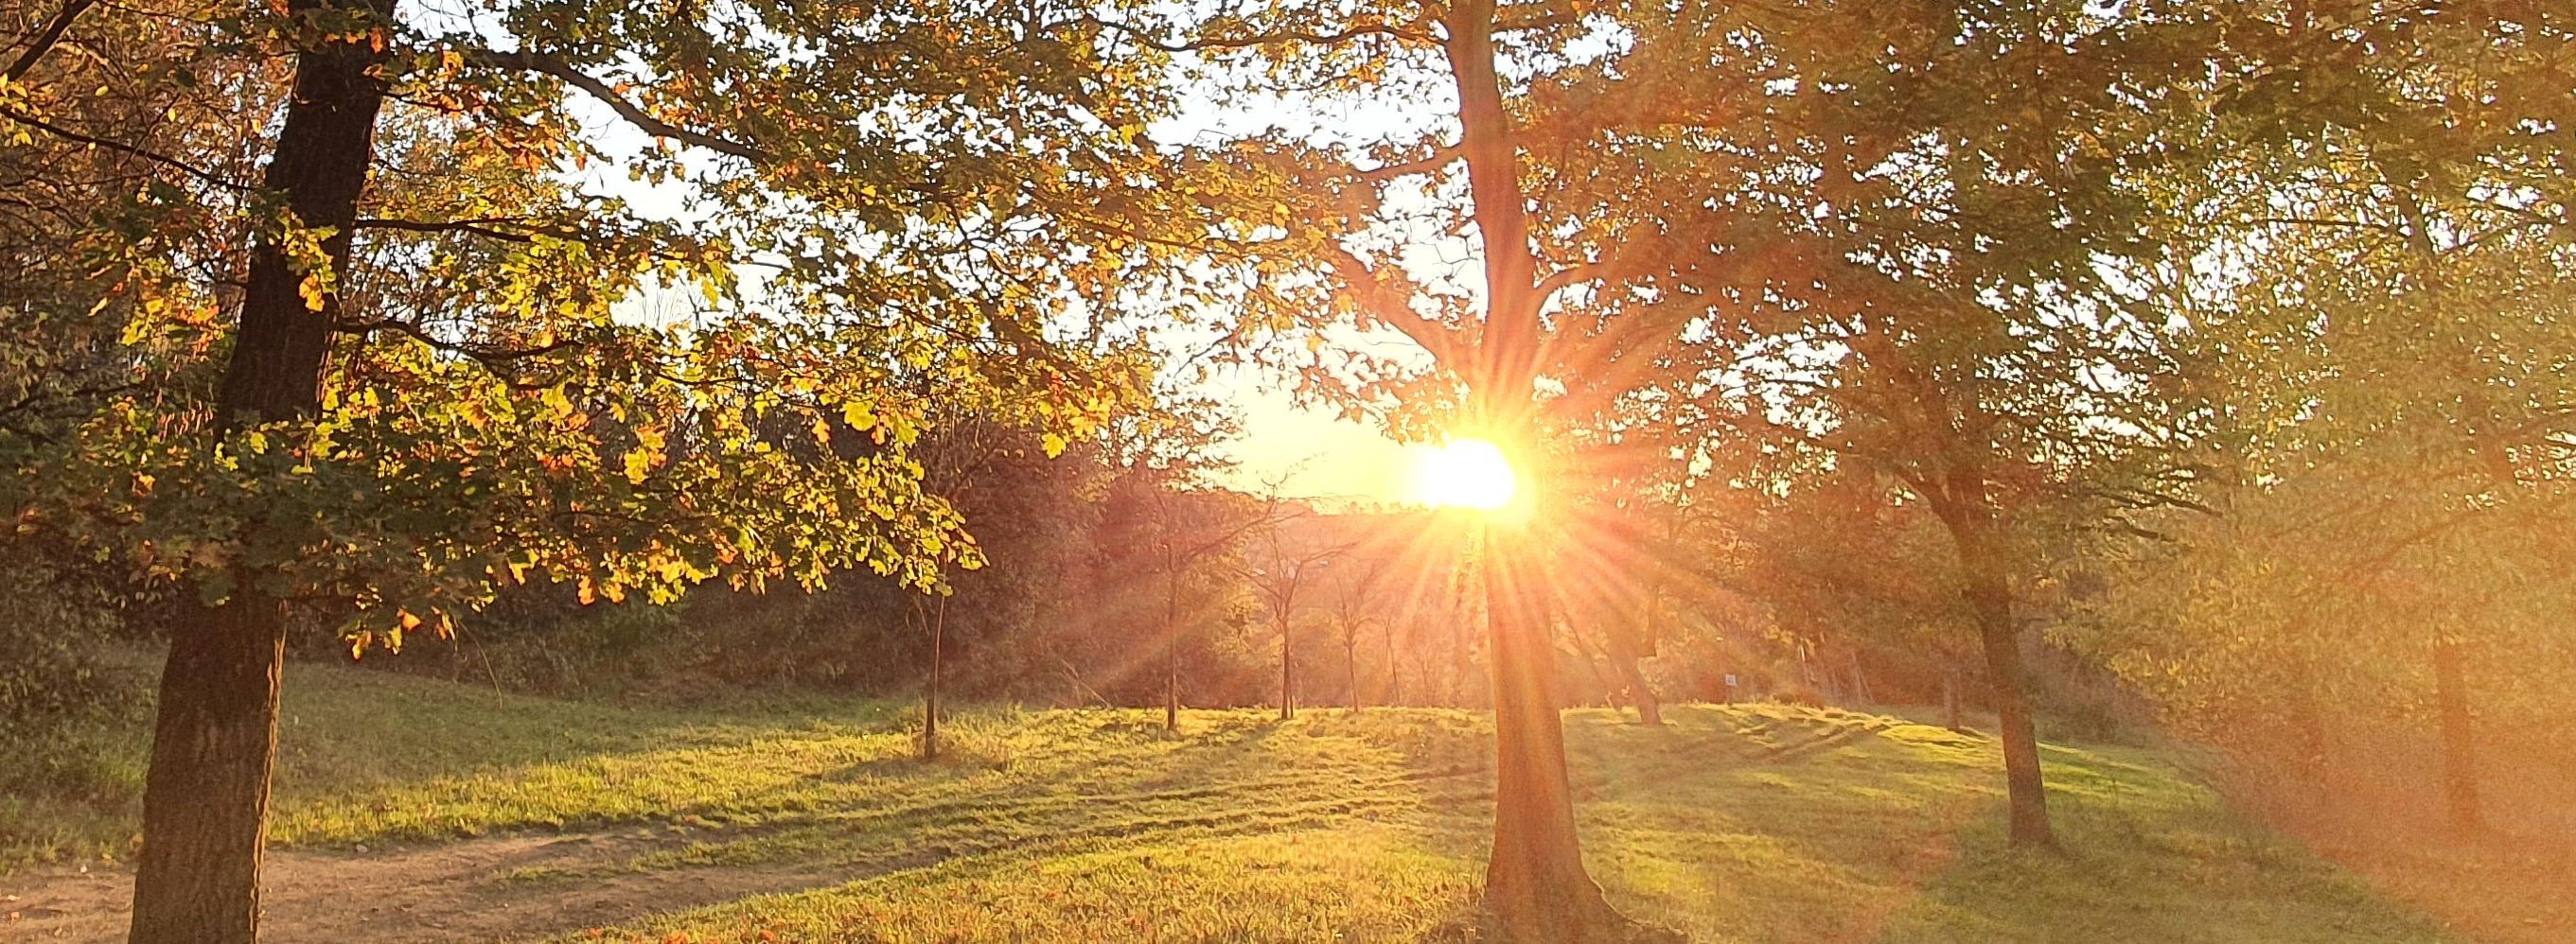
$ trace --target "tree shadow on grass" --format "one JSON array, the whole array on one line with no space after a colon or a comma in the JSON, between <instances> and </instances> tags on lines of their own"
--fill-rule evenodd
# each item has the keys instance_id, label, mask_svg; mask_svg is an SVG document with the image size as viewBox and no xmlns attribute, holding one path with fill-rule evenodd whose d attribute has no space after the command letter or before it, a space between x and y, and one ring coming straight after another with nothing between
<instances>
[{"instance_id":1,"label":"tree shadow on grass","mask_svg":"<svg viewBox=\"0 0 2576 944\"><path fill-rule=\"evenodd\" d=\"M2254 831L2178 770L2116 747L2051 750L2049 774L2065 855L2029 854L2005 848L2001 771L1990 740L1914 726L1874 725L1864 733L1808 732L1809 741L1780 737L1781 726L1682 712L1688 723L1668 751L1583 750L1587 762L1604 766L1597 797L1583 809L1588 857L1617 902L1644 917L1674 924L1703 939L1756 942L2172 940L2266 942L2439 940L2431 925L2378 898L2302 850ZM1761 736L1737 751L1706 743L1751 728ZM1696 774L1675 769L1676 757L1699 760Z\"/></svg>"}]
</instances>

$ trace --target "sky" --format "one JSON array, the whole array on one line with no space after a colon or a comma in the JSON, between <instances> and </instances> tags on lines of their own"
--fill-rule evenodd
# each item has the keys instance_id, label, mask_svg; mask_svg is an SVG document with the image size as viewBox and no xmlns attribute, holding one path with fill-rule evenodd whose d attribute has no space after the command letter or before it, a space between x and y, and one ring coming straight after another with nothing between
<instances>
[{"instance_id":1,"label":"sky","mask_svg":"<svg viewBox=\"0 0 2576 944\"><path fill-rule=\"evenodd\" d=\"M1226 447L1239 464L1224 483L1248 491L1263 491L1276 482L1285 496L1336 501L1389 504L1415 501L1422 459L1435 450L1428 444L1400 445L1363 422L1342 418L1328 410L1299 406L1276 378L1226 378L1211 385L1237 409L1244 436Z\"/></svg>"}]
</instances>

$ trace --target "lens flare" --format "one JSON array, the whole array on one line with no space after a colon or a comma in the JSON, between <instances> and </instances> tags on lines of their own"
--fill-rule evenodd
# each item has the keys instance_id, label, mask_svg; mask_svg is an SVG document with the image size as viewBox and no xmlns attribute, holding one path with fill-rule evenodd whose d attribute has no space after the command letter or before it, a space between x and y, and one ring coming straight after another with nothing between
<instances>
[{"instance_id":1,"label":"lens flare","mask_svg":"<svg viewBox=\"0 0 2576 944\"><path fill-rule=\"evenodd\" d=\"M1421 459L1416 471L1416 495L1425 504L1492 511L1510 504L1518 490L1517 476L1509 459L1496 444L1482 439L1464 438L1451 440Z\"/></svg>"}]
</instances>

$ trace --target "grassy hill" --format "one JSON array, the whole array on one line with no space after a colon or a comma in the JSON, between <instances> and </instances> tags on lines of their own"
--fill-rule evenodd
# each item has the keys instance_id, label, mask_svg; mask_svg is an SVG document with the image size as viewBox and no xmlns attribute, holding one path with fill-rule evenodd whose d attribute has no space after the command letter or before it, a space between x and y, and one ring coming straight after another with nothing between
<instances>
[{"instance_id":1,"label":"grassy hill","mask_svg":"<svg viewBox=\"0 0 2576 944\"><path fill-rule=\"evenodd\" d=\"M1259 712L1190 712L1176 737L1160 731L1158 712L969 710L955 717L942 761L914 761L909 706L812 699L735 699L688 711L552 701L401 676L299 665L289 675L268 909L273 939L639 938L649 940L1406 940L1463 936L1488 828L1487 722L1471 713L1441 710L1317 710L1284 725ZM2132 747L2053 745L2045 752L2068 856L2022 855L2000 848L2000 783L1993 741L1870 714L1763 705L1672 707L1668 728L1643 728L1596 709L1567 715L1587 857L1617 906L1702 941L2429 941L2445 934L2302 850L2243 824L2164 755ZM83 732L78 773L0 781L0 835L23 928L81 939L120 931L124 876L111 867L78 875L66 861L121 854L130 840L142 732L129 724Z\"/></svg>"}]
</instances>

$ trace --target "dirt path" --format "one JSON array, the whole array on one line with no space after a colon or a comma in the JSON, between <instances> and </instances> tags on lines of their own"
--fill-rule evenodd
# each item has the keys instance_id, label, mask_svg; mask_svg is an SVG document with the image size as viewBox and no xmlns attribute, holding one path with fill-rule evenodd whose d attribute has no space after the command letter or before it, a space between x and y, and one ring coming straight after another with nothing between
<instances>
[{"instance_id":1,"label":"dirt path","mask_svg":"<svg viewBox=\"0 0 2576 944\"><path fill-rule=\"evenodd\" d=\"M521 941L603 926L628 926L655 916L766 894L837 885L958 860L1006 860L1036 842L1083 848L1142 837L1214 836L1310 828L1375 815L1394 815L1431 801L1416 796L1432 786L1468 784L1466 792L1445 794L1481 810L1483 773L1471 765L1388 772L1329 762L1292 769L1254 770L1240 778L1131 783L1120 777L1084 792L928 798L775 818L756 826L709 829L636 825L582 834L518 834L434 844L381 846L366 850L271 850L264 868L262 937L269 942ZM0 879L0 941L120 941L127 926L133 874L124 869L78 872L56 869ZM666 854L692 848L718 851L722 865L673 863ZM854 834L877 840L846 848L835 842Z\"/></svg>"},{"instance_id":2,"label":"dirt path","mask_svg":"<svg viewBox=\"0 0 2576 944\"><path fill-rule=\"evenodd\" d=\"M634 830L584 835L522 835L361 852L271 851L265 868L263 939L272 942L418 942L526 940L754 895L840 883L849 877L803 867L694 869L584 874L577 880L549 880L547 871L607 870L639 854L682 845L688 838ZM39 871L0 879L0 940L120 942L127 927L132 881L130 870Z\"/></svg>"}]
</instances>

